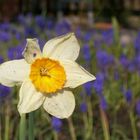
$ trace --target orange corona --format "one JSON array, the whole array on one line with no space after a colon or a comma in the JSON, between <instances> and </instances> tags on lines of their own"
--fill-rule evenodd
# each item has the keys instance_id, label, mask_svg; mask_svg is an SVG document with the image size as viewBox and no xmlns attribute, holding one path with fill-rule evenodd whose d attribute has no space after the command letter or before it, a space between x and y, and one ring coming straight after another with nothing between
<instances>
[{"instance_id":1,"label":"orange corona","mask_svg":"<svg viewBox=\"0 0 140 140\"><path fill-rule=\"evenodd\" d=\"M66 81L66 76L64 68L62 67L58 61L47 58L39 58L41 59L37 59L32 63L31 68L30 74L30 78L36 89L39 91L47 94L48 93L55 93L57 91L62 89Z\"/></svg>"}]
</instances>

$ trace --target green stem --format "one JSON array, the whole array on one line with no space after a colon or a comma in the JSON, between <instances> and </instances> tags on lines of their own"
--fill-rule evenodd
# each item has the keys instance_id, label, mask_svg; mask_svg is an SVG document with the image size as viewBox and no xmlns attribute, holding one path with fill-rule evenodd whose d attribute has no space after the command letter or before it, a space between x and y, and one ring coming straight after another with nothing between
<instances>
[{"instance_id":1,"label":"green stem","mask_svg":"<svg viewBox=\"0 0 140 140\"><path fill-rule=\"evenodd\" d=\"M58 134L55 130L53 133L54 137L54 140L58 140Z\"/></svg>"},{"instance_id":2,"label":"green stem","mask_svg":"<svg viewBox=\"0 0 140 140\"><path fill-rule=\"evenodd\" d=\"M91 139L95 139L95 134L93 130L93 114L92 105L90 97L87 99L88 113L88 118L89 126L88 127L89 131L88 129L89 133L89 138Z\"/></svg>"},{"instance_id":3,"label":"green stem","mask_svg":"<svg viewBox=\"0 0 140 140\"><path fill-rule=\"evenodd\" d=\"M0 113L0 140L2 140L2 118ZM0 112L1 113L1 112Z\"/></svg>"},{"instance_id":4,"label":"green stem","mask_svg":"<svg viewBox=\"0 0 140 140\"><path fill-rule=\"evenodd\" d=\"M0 107L0 140L2 140L2 136L3 138L2 133L2 122L3 118L2 115L3 109L4 108ZM1 113L1 111L2 111L2 112Z\"/></svg>"},{"instance_id":5,"label":"green stem","mask_svg":"<svg viewBox=\"0 0 140 140\"><path fill-rule=\"evenodd\" d=\"M131 124L133 136L133 140L138 140L137 133L136 124L135 123L135 119L134 115L132 111L131 110L129 114L130 118Z\"/></svg>"},{"instance_id":6,"label":"green stem","mask_svg":"<svg viewBox=\"0 0 140 140\"><path fill-rule=\"evenodd\" d=\"M71 118L68 118L68 123L70 131L71 139L72 140L76 140L76 136L74 127L73 122Z\"/></svg>"},{"instance_id":7,"label":"green stem","mask_svg":"<svg viewBox=\"0 0 140 140\"><path fill-rule=\"evenodd\" d=\"M101 119L103 130L104 136L104 140L110 140L109 128L107 118L105 113L103 109L101 107L100 109Z\"/></svg>"},{"instance_id":8,"label":"green stem","mask_svg":"<svg viewBox=\"0 0 140 140\"><path fill-rule=\"evenodd\" d=\"M29 113L29 114L28 127L29 125L28 134L29 140L34 140L34 112L33 112Z\"/></svg>"},{"instance_id":9,"label":"green stem","mask_svg":"<svg viewBox=\"0 0 140 140\"><path fill-rule=\"evenodd\" d=\"M112 23L114 31L114 36L116 45L118 43L119 43L120 36L119 35L119 25L117 20L114 16L112 19Z\"/></svg>"},{"instance_id":10,"label":"green stem","mask_svg":"<svg viewBox=\"0 0 140 140\"><path fill-rule=\"evenodd\" d=\"M9 140L10 139L9 136L9 130L10 126L9 128L10 124L10 112L8 104L6 104L5 115L5 129L4 136L4 140Z\"/></svg>"},{"instance_id":11,"label":"green stem","mask_svg":"<svg viewBox=\"0 0 140 140\"><path fill-rule=\"evenodd\" d=\"M20 120L19 133L19 140L25 140L26 138L26 115L24 114L22 114Z\"/></svg>"},{"instance_id":12,"label":"green stem","mask_svg":"<svg viewBox=\"0 0 140 140\"><path fill-rule=\"evenodd\" d=\"M4 140L9 140L9 127L10 119L8 114L6 114L5 121L5 129Z\"/></svg>"},{"instance_id":13,"label":"green stem","mask_svg":"<svg viewBox=\"0 0 140 140\"><path fill-rule=\"evenodd\" d=\"M84 129L85 132L83 133L84 137L84 140L88 140L89 138L89 130L88 132L89 127L88 124L89 126L88 117L87 119L87 114L83 113L83 117L84 127L85 131Z\"/></svg>"}]
</instances>

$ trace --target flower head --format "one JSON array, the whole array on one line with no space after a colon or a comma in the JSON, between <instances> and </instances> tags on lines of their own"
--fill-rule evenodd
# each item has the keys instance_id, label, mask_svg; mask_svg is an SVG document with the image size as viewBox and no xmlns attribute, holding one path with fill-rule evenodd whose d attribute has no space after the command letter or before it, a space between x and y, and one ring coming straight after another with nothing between
<instances>
[{"instance_id":1,"label":"flower head","mask_svg":"<svg viewBox=\"0 0 140 140\"><path fill-rule=\"evenodd\" d=\"M75 99L73 94L70 88L74 88L80 85L90 81L95 80L95 77L84 69L84 68L78 65L75 61L78 57L80 48L77 40L73 32L65 35L52 39L46 43L44 47L42 53L41 51L37 39L27 39L27 43L25 48L23 52L24 59L15 60L6 62L0 65L0 83L6 86L10 87L16 85L21 85L19 96L18 110L20 114L28 113L37 109L41 106L50 114L58 118L68 118L72 113L75 107Z\"/></svg>"}]
</instances>

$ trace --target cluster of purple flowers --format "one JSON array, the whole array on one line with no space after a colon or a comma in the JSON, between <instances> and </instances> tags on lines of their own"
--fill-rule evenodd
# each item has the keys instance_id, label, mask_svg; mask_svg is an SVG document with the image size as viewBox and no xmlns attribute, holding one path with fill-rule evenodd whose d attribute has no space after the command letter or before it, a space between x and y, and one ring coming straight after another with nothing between
<instances>
[{"instance_id":1,"label":"cluster of purple flowers","mask_svg":"<svg viewBox=\"0 0 140 140\"><path fill-rule=\"evenodd\" d=\"M93 91L93 87L95 91L97 96L98 96L99 100L100 106L103 110L106 110L107 108L107 102L103 93L104 85L105 77L104 73L98 73L96 76L96 80L93 82L91 82L84 84L84 88L87 96L90 96L88 97L92 96ZM84 101L80 104L80 108L81 112L86 112L87 110L87 105L85 101Z\"/></svg>"},{"instance_id":2,"label":"cluster of purple flowers","mask_svg":"<svg viewBox=\"0 0 140 140\"><path fill-rule=\"evenodd\" d=\"M114 61L114 57L110 54L109 54L104 50L98 50L96 53L96 57L98 66L99 68L104 69L111 65L111 63L112 65Z\"/></svg>"},{"instance_id":3,"label":"cluster of purple flowers","mask_svg":"<svg viewBox=\"0 0 140 140\"><path fill-rule=\"evenodd\" d=\"M123 45L118 47L113 45L114 41L114 33L113 29L105 30L100 32L101 34L100 36L95 30L92 32L87 32L84 37L82 33L79 28L78 32L80 37L83 38L83 44L82 50L83 56L87 65L90 67L93 66L89 64L95 64L93 68L95 67L98 72L96 75L96 80L92 83L88 83L84 85L85 92L86 92L89 97L89 95L91 96L94 92L92 89L93 87L100 100L100 105L103 109L107 109L107 104L106 95L103 93L106 92L104 88L105 84L105 80L109 83L110 79L115 81L114 82L114 83L118 81L119 86L117 86L120 98L122 97L119 91L119 89L121 86L120 81L125 82L125 79L123 79L125 73L125 76L129 75L129 73L140 73L140 32L139 32L134 40L134 49L132 44L132 47L131 45L132 53L131 51L131 56L126 53L128 51L129 53L129 46L127 49L127 43L124 47ZM132 93L131 87L130 85L130 89L126 89L122 91L122 92L127 103L129 104L133 101L132 100L136 93ZM80 106L81 111L83 112L85 111L87 107L85 102L82 102ZM111 79L112 75L113 73L113 79ZM111 50L119 51L115 52ZM92 62L96 60L96 63ZM109 95L112 96L116 96L114 95ZM136 107L138 108L138 104ZM110 48L107 47L110 46ZM116 53L121 53L119 54Z\"/></svg>"}]
</instances>

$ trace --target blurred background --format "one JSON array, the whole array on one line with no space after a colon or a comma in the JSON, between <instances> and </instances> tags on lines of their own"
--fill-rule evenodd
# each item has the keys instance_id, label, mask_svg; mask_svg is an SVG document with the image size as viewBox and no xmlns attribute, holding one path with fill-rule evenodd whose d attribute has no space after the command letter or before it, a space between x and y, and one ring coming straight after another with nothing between
<instances>
[{"instance_id":1,"label":"blurred background","mask_svg":"<svg viewBox=\"0 0 140 140\"><path fill-rule=\"evenodd\" d=\"M72 16L81 16L84 18L89 17L95 19L92 21L104 21L109 22L111 21L111 17L114 16L119 20L119 22L125 25L135 27L139 27L140 19L139 20L140 10L140 1L138 0L87 0L56 0L58 1L52 0L24 0L1 0L0 3L0 20L3 21L11 21L16 20L16 18L19 14L23 14L25 15L29 13L31 13L34 15L43 15L49 17L59 18L65 16L67 17ZM135 23L131 23L134 22L135 20Z\"/></svg>"},{"instance_id":2,"label":"blurred background","mask_svg":"<svg viewBox=\"0 0 140 140\"><path fill-rule=\"evenodd\" d=\"M96 81L90 82L73 90L76 100L76 108L71 118L62 120L51 116L42 109L42 108L34 112L34 139L37 140L140 140L140 56L140 0L0 0L0 63L10 60L23 58L22 53L26 43L26 38L38 38L41 49L46 41L54 37L70 32L74 32L76 35L81 47L80 56L77 61L91 73L97 77ZM8 88L4 86L0 85L0 140L19 140L19 131L20 117L17 110L18 96L19 87ZM27 113L26 118L26 127L28 131L28 124L29 116ZM29 140L28 136L28 132L25 132L26 140Z\"/></svg>"}]
</instances>

